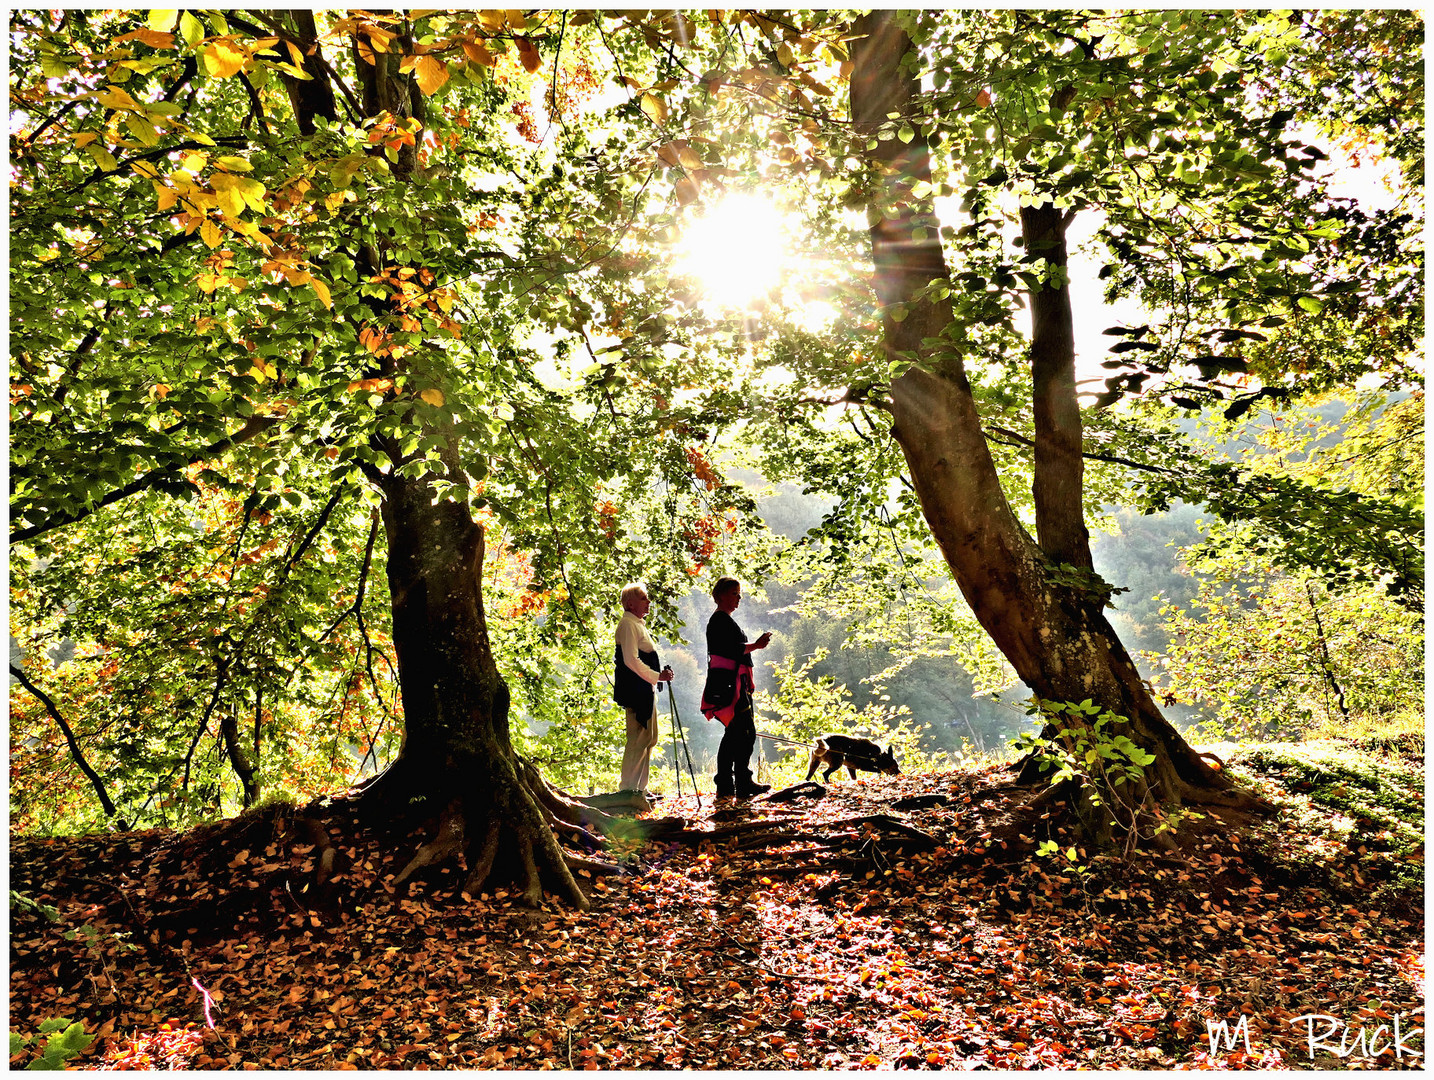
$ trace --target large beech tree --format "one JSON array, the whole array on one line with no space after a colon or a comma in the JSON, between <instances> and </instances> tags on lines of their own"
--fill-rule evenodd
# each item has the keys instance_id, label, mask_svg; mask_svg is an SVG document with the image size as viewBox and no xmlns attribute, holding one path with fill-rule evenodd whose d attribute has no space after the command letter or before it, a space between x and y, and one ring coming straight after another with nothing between
<instances>
[{"instance_id":1,"label":"large beech tree","mask_svg":"<svg viewBox=\"0 0 1434 1080\"><path fill-rule=\"evenodd\" d=\"M1102 405L1158 376L1192 360L1206 374L1257 371L1264 381L1235 388L1231 416L1268 394L1282 399L1297 390L1310 324L1339 296L1355 291L1377 304L1383 283L1407 271L1349 229L1309 173L1322 154L1285 134L1295 110L1280 112L1277 90L1259 91L1249 73L1273 61L1270 41L1291 27L1215 13L1102 16L1062 12L916 16L887 10L860 18L853 29L851 99L853 126L871 169L867 192L883 346L894 373L885 402L925 519L975 616L1025 683L1047 702L1087 702L1122 719L1111 730L1154 756L1141 777L1115 793L1127 802L1252 807L1260 803L1189 746L1165 719L1103 612L1110 589L1094 575L1085 518L1083 413L1077 390L1066 233L1079 214L1100 213L1111 273L1123 289L1173 308L1157 327L1111 328L1123 341ZM1019 289L1027 311L1034 537L1013 512L988 444L991 423L976 404L966 368L981 355L971 328L1002 316L1003 296ZM1398 370L1417 336L1407 301L1384 312L1357 312L1343 323L1353 337L1386 318L1402 332L1365 359L1370 371ZM932 197L942 183L963 188L972 224L945 233L963 272L950 271ZM1008 263L998 253L1001 209L1018 217L1020 257ZM1224 392L1212 379L1198 379L1182 392L1218 399ZM1257 343L1259 363L1211 345ZM1046 729L1079 728L1081 714L1061 714ZM1364 280L1334 280L1363 262ZM945 168L933 179L933 146ZM922 49L907 32L920 24Z\"/></svg>"},{"instance_id":2,"label":"large beech tree","mask_svg":"<svg viewBox=\"0 0 1434 1080\"><path fill-rule=\"evenodd\" d=\"M105 782L123 785L126 814L187 787L199 741L216 730L248 803L258 796L271 707L332 652L338 626L359 627L369 656L340 690L379 682L362 613L372 563L385 566L404 732L396 758L360 792L376 819L430 820L434 830L400 877L440 858L466 853L470 889L512 878L532 903L546 886L577 905L585 902L554 828L589 845L612 821L552 788L512 746L510 687L497 665L484 600L485 531L497 523L530 566L519 611L544 613L550 637L603 624L617 583L642 575L655 587L689 578L712 553L686 542L747 500L704 465L692 412L671 405L676 370L658 353L666 331L639 267L623 251L656 162L639 154L653 123L643 110L588 104L598 86L575 17L514 12L402 13L258 11L18 13L10 101L24 122L13 146L17 181L12 193L12 558L23 565L57 554L86 563L86 573L35 562L36 605L61 612L57 633L90 637L125 670L125 647L149 632L96 609L123 601L103 582L171 550L172 497L229 505L234 557L195 576L160 574L171 620L199 620L167 639L194 673L183 689L143 704L152 729L118 716L134 735L111 745L150 764L150 790L84 766L109 814ZM241 567L278 547L278 570L243 594L231 586ZM360 493L376 504L383 535L336 524ZM110 557L90 559L59 540L89 528ZM542 67L551 137L544 143L530 92ZM651 49L632 34L621 60L639 72ZM359 578L325 578L307 572L326 561ZM527 343L533 333L559 339L543 353ZM544 682L530 652L524 681ZM282 515L289 535L263 534ZM167 713L194 736L163 727Z\"/></svg>"}]
</instances>

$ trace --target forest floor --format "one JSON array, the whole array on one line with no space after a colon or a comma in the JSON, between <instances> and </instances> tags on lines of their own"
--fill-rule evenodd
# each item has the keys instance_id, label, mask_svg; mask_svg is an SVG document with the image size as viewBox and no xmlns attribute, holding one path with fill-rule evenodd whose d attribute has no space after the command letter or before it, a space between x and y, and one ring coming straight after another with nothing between
<instances>
[{"instance_id":1,"label":"forest floor","mask_svg":"<svg viewBox=\"0 0 1434 1080\"><path fill-rule=\"evenodd\" d=\"M1423 1067L1423 745L1388 748L1378 756L1334 745L1258 748L1232 762L1282 813L1239 829L1213 818L1184 825L1185 857L1138 856L1129 861L1084 853L996 769L832 782L821 796L737 804L669 798L659 805L714 839L630 847L622 876L590 881L592 910L525 910L501 890L468 899L455 890L463 871L451 866L396 891L390 882L414 846L345 831L333 880L314 885L314 847L279 807L181 834L159 831L11 842L10 1030L31 1037L48 1017L81 1021L97 1039L71 1066L234 1068L1040 1068ZM1210 1023L1225 1023L1232 1041L1212 1048ZM33 1047L11 1055L12 1068L33 1059ZM1062 850L1036 854L1048 838Z\"/></svg>"}]
</instances>

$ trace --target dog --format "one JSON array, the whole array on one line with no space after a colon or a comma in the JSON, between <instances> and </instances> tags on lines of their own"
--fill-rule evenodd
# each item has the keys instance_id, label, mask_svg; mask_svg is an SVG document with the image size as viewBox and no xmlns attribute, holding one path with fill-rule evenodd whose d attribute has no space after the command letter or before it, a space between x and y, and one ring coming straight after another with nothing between
<instances>
[{"instance_id":1,"label":"dog","mask_svg":"<svg viewBox=\"0 0 1434 1080\"><path fill-rule=\"evenodd\" d=\"M812 751L806 780L810 781L820 763L828 765L822 781L829 781L833 773L845 764L851 778L856 779L857 768L889 775L900 775L900 769L893 753L893 748L890 744L884 749L870 739L852 737L834 733L829 733L818 738Z\"/></svg>"}]
</instances>

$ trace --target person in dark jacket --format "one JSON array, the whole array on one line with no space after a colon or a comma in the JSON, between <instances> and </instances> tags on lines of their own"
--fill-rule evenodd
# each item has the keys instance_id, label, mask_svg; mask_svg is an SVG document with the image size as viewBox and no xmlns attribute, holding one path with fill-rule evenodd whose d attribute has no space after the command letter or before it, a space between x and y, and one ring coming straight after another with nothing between
<instances>
[{"instance_id":1,"label":"person in dark jacket","mask_svg":"<svg viewBox=\"0 0 1434 1080\"><path fill-rule=\"evenodd\" d=\"M660 661L654 645L645 627L644 618L650 608L650 602L643 584L634 583L623 588L620 597L624 612L616 630L614 700L626 710L626 741L619 787L621 791L647 792L651 751L658 738L658 726L656 720L656 686L673 678L671 667L659 668Z\"/></svg>"},{"instance_id":2,"label":"person in dark jacket","mask_svg":"<svg viewBox=\"0 0 1434 1080\"><path fill-rule=\"evenodd\" d=\"M735 578L721 577L711 591L717 607L706 629L709 665L701 707L706 718L720 720L726 728L719 747L715 780L717 797L747 798L769 791L770 785L755 783L749 764L756 740L752 696L754 686L752 652L767 647L772 636L769 631L750 643L732 616L741 602L741 585Z\"/></svg>"}]
</instances>

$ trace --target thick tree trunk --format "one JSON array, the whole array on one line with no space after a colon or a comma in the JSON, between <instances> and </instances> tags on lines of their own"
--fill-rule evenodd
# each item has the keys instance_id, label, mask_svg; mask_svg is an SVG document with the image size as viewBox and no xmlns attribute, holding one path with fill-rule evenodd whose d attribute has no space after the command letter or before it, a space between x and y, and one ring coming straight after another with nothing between
<instances>
[{"instance_id":1,"label":"thick tree trunk","mask_svg":"<svg viewBox=\"0 0 1434 1080\"><path fill-rule=\"evenodd\" d=\"M588 906L571 868L598 865L562 850L553 828L564 827L590 846L598 840L587 829L607 831L621 826L605 815L592 816L553 789L512 748L508 725L509 693L491 652L481 591L484 536L464 502L436 501L432 481L439 476L466 483L458 442L449 437L443 465L415 478L398 473L407 460L392 441L376 435L371 444L388 458L389 468L365 470L383 494L382 517L388 542L387 566L404 722L403 742L397 759L359 794L366 808L409 821L417 811L435 830L397 877L401 883L425 866L462 855L468 867L466 890L474 894L490 882L516 881L527 903L539 903L545 885L576 907ZM399 52L362 49L356 37L353 44L362 107L367 115L424 121L423 95L410 75L398 71ZM387 259L382 236L355 252L355 260L367 275L379 271ZM402 149L392 171L397 178L411 177L417 167L413 144ZM371 299L374 320L380 323L393 314L385 302ZM402 361L383 360L380 374L400 375ZM665 823L632 823L632 834L660 829ZM400 34L401 54L411 55L413 43Z\"/></svg>"},{"instance_id":2,"label":"thick tree trunk","mask_svg":"<svg viewBox=\"0 0 1434 1080\"><path fill-rule=\"evenodd\" d=\"M1070 303L1064 288L1032 291L1036 434L1035 485L1038 542L1031 538L1010 508L988 447L955 339L943 333L951 328L951 302L918 295L934 279L950 284L930 201L912 196L912 185L929 178L929 150L921 133L904 145L888 131L869 154L875 173L870 214L876 291L882 307L884 344L890 358L919 361L891 384L892 432L903 450L924 515L959 587L977 619L1028 686L1044 701L1092 701L1128 720L1118 730L1156 758L1140 784L1127 785L1118 795L1134 807L1147 801L1252 807L1259 802L1205 762L1163 717L1103 612L1104 597L1055 571L1059 563L1086 569L1092 565L1082 509L1081 427L1074 381L1074 348ZM908 115L918 89L915 76L900 65L911 43L897 23L898 12L876 11L857 21L851 94L854 125L859 134L873 136L893 114ZM1065 263L1064 221L1048 204L1022 214L1028 250L1058 266Z\"/></svg>"},{"instance_id":3,"label":"thick tree trunk","mask_svg":"<svg viewBox=\"0 0 1434 1080\"><path fill-rule=\"evenodd\" d=\"M468 889L475 892L491 878L518 882L527 901L537 903L544 883L577 906L587 906L543 809L536 776L528 777L511 745L508 726L509 692L495 664L488 637L481 593L483 534L463 503L434 501L426 478L384 477L382 514L389 546L387 564L405 729L401 753L381 778L362 793L366 802L400 810L419 803L439 821L436 837L420 851L402 876L451 854L465 853L470 873Z\"/></svg>"}]
</instances>

